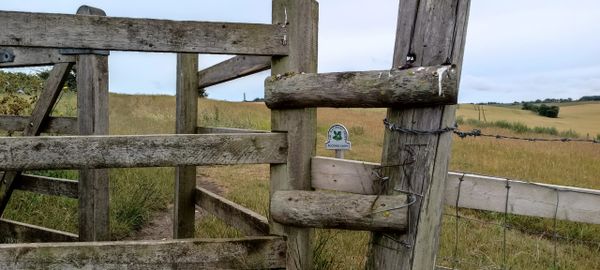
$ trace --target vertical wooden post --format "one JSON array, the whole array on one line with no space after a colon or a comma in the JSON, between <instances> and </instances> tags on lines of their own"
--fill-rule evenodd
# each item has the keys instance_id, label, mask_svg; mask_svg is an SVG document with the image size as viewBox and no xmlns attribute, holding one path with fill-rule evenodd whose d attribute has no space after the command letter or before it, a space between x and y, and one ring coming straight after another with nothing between
<instances>
[{"instance_id":1,"label":"vertical wooden post","mask_svg":"<svg viewBox=\"0 0 600 270\"><path fill-rule=\"evenodd\" d=\"M439 135L412 135L386 130L382 160L382 165L402 164L410 163L408 165L386 167L383 174L391 178L386 193L391 194L399 192L393 189L415 193L416 202L409 207L409 228L406 234L394 233L373 233L370 252L367 262L367 269L410 269L415 270L434 269L438 246L443 206L442 202L448 163L451 148L452 132ZM427 66L444 64L449 61L461 68L470 0L400 0L394 60L394 69L406 64L408 55L413 54L417 57L414 66ZM425 130L432 130L452 126L455 119L455 106L438 106L434 107L408 109L392 108L388 109L387 116L390 122L406 128Z\"/></svg>"},{"instance_id":2,"label":"vertical wooden post","mask_svg":"<svg viewBox=\"0 0 600 270\"><path fill-rule=\"evenodd\" d=\"M177 59L176 104L176 134L195 134L197 125L198 87L198 54L178 54ZM196 179L196 166L176 167L175 200L173 226L173 238L193 238L195 231L194 223L195 221L195 204L194 195Z\"/></svg>"},{"instance_id":3,"label":"vertical wooden post","mask_svg":"<svg viewBox=\"0 0 600 270\"><path fill-rule=\"evenodd\" d=\"M77 56L77 95L78 125L80 135L107 135L109 130L108 83L108 57L94 54L82 54ZM79 241L103 241L110 240L109 227L109 178L107 169L99 169L95 170L80 170L79 183ZM78 15L86 15L107 16L102 10L83 5L77 12Z\"/></svg>"},{"instance_id":4,"label":"vertical wooden post","mask_svg":"<svg viewBox=\"0 0 600 270\"><path fill-rule=\"evenodd\" d=\"M271 111L271 124L273 132L287 132L289 145L287 164L271 165L271 196L275 190L311 190L310 171L310 161L316 150L316 108L307 108L305 109L275 110ZM272 59L272 75L283 74L287 72L299 72L316 73L317 67L318 3L313 0L273 0L272 15L273 23L287 28L287 35L283 40L289 47L289 56ZM271 234L287 235L287 269L312 269L312 252L310 243L312 235L312 229L286 226L276 223L269 217Z\"/></svg>"}]
</instances>

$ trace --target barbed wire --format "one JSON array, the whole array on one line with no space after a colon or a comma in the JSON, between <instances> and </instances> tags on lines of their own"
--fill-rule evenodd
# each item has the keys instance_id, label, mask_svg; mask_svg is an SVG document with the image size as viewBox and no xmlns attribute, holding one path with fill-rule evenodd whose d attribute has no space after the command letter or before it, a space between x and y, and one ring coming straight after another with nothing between
<instances>
[{"instance_id":1,"label":"barbed wire","mask_svg":"<svg viewBox=\"0 0 600 270\"><path fill-rule=\"evenodd\" d=\"M438 135L449 132L452 132L462 139L469 137L487 137L499 139L506 139L527 141L534 142L583 142L596 144L600 144L600 140L592 139L568 138L542 138L526 137L510 136L498 134L488 134L484 133L479 129L474 129L470 131L463 131L459 130L457 125L436 129L423 130L419 129L405 128L390 122L386 117L383 121L385 127L390 130L407 134L418 135Z\"/></svg>"}]
</instances>

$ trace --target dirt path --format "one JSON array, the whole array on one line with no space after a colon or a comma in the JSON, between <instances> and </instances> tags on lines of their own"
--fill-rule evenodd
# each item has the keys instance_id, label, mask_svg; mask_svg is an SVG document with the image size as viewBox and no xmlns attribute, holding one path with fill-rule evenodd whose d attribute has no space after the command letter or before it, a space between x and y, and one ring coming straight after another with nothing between
<instances>
[{"instance_id":1,"label":"dirt path","mask_svg":"<svg viewBox=\"0 0 600 270\"><path fill-rule=\"evenodd\" d=\"M172 239L172 229L173 205L169 205L166 210L154 214L154 215L145 227L138 231L133 233L131 236L125 238L124 240L163 240ZM217 184L215 180L203 175L197 175L196 182L196 186L201 186L219 195L223 195L224 191L222 187ZM196 215L195 213L196 222L208 214L202 209L196 206Z\"/></svg>"}]
</instances>

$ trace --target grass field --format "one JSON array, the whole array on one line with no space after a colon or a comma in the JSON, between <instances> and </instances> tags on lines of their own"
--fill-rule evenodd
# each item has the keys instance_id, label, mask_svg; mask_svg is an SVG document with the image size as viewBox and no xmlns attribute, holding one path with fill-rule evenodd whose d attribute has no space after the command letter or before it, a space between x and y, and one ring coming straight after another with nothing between
<instances>
[{"instance_id":1,"label":"grass field","mask_svg":"<svg viewBox=\"0 0 600 270\"><path fill-rule=\"evenodd\" d=\"M558 184L600 189L600 145L576 143L548 143L515 141L480 138L459 139L455 137L450 166L451 170L472 172ZM553 269L553 252L556 244L558 269L600 269L600 244L580 241L600 241L600 226L565 222L556 223L558 234L570 238L554 241L550 236L554 227L552 220L511 216L510 222L514 229L507 231L508 263L511 269ZM111 170L111 229L114 239L121 239L143 226L155 212L165 209L172 202L174 170L170 168L153 168L149 169L125 169ZM110 94L110 133L118 134L174 133L175 98L171 96L139 96ZM327 128L334 123L343 123L350 131L353 149L346 154L346 158L376 162L380 160L383 135L382 120L385 116L385 110L336 109L325 108L318 111L317 155L332 156L332 152L323 149ZM222 188L225 196L266 216L268 203L268 165L205 166L198 169L199 174L213 181ZM496 226L461 220L458 225L460 269L493 269L503 266L503 230ZM7 218L74 232L77 227L76 201L17 191L9 206ZM317 230L315 238L315 269L360 269L363 264L369 239L369 233L328 230ZM485 106L487 120L519 121L530 126L554 126L559 129L572 129L581 134L600 134L600 103L589 103L584 105L561 108L560 119L546 119L525 111L489 106ZM266 129L270 129L269 110L261 103L235 103L201 99L199 103L199 125ZM444 217L439 264L451 266L453 262L449 259L455 247L455 219ZM212 218L204 218L198 222L196 235L200 237L224 237L239 236L239 232ZM75 115L75 95L64 95L57 106L55 115ZM490 222L502 221L500 215L481 211L461 210L462 215ZM466 119L478 117L471 105L461 105L458 114ZM483 130L488 133L514 135L515 131L494 127L487 127ZM75 179L77 173L60 171L43 173ZM518 136L550 136L525 133ZM474 128L465 123L460 129ZM447 207L446 212L454 214L454 209Z\"/></svg>"}]
</instances>

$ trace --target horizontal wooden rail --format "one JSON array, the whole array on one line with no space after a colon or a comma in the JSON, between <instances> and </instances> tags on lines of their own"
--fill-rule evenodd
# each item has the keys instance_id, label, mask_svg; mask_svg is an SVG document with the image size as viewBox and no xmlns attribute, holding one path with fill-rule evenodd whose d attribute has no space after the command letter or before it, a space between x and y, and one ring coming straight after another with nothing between
<instances>
[{"instance_id":1,"label":"horizontal wooden rail","mask_svg":"<svg viewBox=\"0 0 600 270\"><path fill-rule=\"evenodd\" d=\"M252 237L240 239L196 239L153 241L86 242L68 243L44 243L10 244L0 245L0 269L151 269L263 269L284 268L286 247L284 239L277 237Z\"/></svg>"},{"instance_id":2,"label":"horizontal wooden rail","mask_svg":"<svg viewBox=\"0 0 600 270\"><path fill-rule=\"evenodd\" d=\"M549 218L553 218L556 214L556 219L587 223L600 224L600 190L594 190L579 188L535 183L471 174L465 174L460 189L459 207L500 212L504 212L507 198L507 184L510 188L508 194L508 213L513 214ZM464 174L450 172L446 181L445 203L449 205L455 205L459 183Z\"/></svg>"},{"instance_id":3,"label":"horizontal wooden rail","mask_svg":"<svg viewBox=\"0 0 600 270\"><path fill-rule=\"evenodd\" d=\"M255 212L229 200L200 187L197 187L195 196L196 204L197 205L223 221L227 224L238 229L248 235L269 235L269 226L267 218Z\"/></svg>"},{"instance_id":4,"label":"horizontal wooden rail","mask_svg":"<svg viewBox=\"0 0 600 270\"><path fill-rule=\"evenodd\" d=\"M275 191L271 197L270 212L274 221L291 226L358 230L379 231L403 231L407 224L407 195L385 196L348 194L313 191L296 191Z\"/></svg>"},{"instance_id":5,"label":"horizontal wooden rail","mask_svg":"<svg viewBox=\"0 0 600 270\"><path fill-rule=\"evenodd\" d=\"M237 128L215 127L197 127L197 134L216 134L237 133L267 133L270 131L262 130L245 129Z\"/></svg>"},{"instance_id":6,"label":"horizontal wooden rail","mask_svg":"<svg viewBox=\"0 0 600 270\"><path fill-rule=\"evenodd\" d=\"M51 133L68 134L73 135L78 134L77 121L76 117L49 117L46 125L42 129L42 133ZM30 123L30 116L16 116L4 115L0 117L0 130L12 132L17 131L23 131Z\"/></svg>"},{"instance_id":7,"label":"horizontal wooden rail","mask_svg":"<svg viewBox=\"0 0 600 270\"><path fill-rule=\"evenodd\" d=\"M15 189L43 194L48 195L58 196L62 196L70 198L78 198L78 181L57 178L49 177L27 174L20 174L16 180Z\"/></svg>"},{"instance_id":8,"label":"horizontal wooden rail","mask_svg":"<svg viewBox=\"0 0 600 270\"><path fill-rule=\"evenodd\" d=\"M22 241L23 242L73 242L78 241L78 236L75 234L65 232L28 224L5 219L0 219L0 241L3 243L10 243Z\"/></svg>"},{"instance_id":9,"label":"horizontal wooden rail","mask_svg":"<svg viewBox=\"0 0 600 270\"><path fill-rule=\"evenodd\" d=\"M286 55L288 49L283 40L287 30L279 25L236 23L181 21L94 16L40 13L29 13L0 11L0 23L3 27L0 33L0 46L67 48L96 49L105 50L130 51L194 53L269 55Z\"/></svg>"},{"instance_id":10,"label":"horizontal wooden rail","mask_svg":"<svg viewBox=\"0 0 600 270\"><path fill-rule=\"evenodd\" d=\"M287 134L277 133L259 133L254 134L154 135L126 136L86 136L42 137L18 137L0 138L0 170L77 169L117 168L140 167L159 167L242 164L273 163L285 163L287 159Z\"/></svg>"},{"instance_id":11,"label":"horizontal wooden rail","mask_svg":"<svg viewBox=\"0 0 600 270\"><path fill-rule=\"evenodd\" d=\"M383 107L409 107L456 104L458 88L458 77L454 68L450 66L435 66L433 67L421 67L402 70L392 70L357 72L346 72L315 74L296 74L271 76L265 80L265 104L272 109L315 107L358 107L362 108Z\"/></svg>"},{"instance_id":12,"label":"horizontal wooden rail","mask_svg":"<svg viewBox=\"0 0 600 270\"><path fill-rule=\"evenodd\" d=\"M71 55L63 55L59 53L57 49L39 48L15 47L0 47L0 51L8 50L15 56L14 61L10 62L0 62L0 68L24 67L39 66L52 65L60 63L64 63L75 62L75 56Z\"/></svg>"},{"instance_id":13,"label":"horizontal wooden rail","mask_svg":"<svg viewBox=\"0 0 600 270\"><path fill-rule=\"evenodd\" d=\"M549 218L554 218L555 211L557 219L585 223L600 224L600 190L595 190L564 186L544 184L471 174L465 174L460 187L460 194L459 207L499 212L504 212L507 195L506 185L510 186L508 201L508 213L513 214ZM313 157L311 168L312 184L313 188L348 192L360 194L376 194L380 179L375 173L380 165L376 163L354 161L324 157ZM455 207L460 179L463 173L449 172L446 180L445 203Z\"/></svg>"},{"instance_id":14,"label":"horizontal wooden rail","mask_svg":"<svg viewBox=\"0 0 600 270\"><path fill-rule=\"evenodd\" d=\"M199 82L199 88L203 88L229 81L270 69L271 63L271 57L267 56L236 56L232 58L207 68L198 72Z\"/></svg>"}]
</instances>

